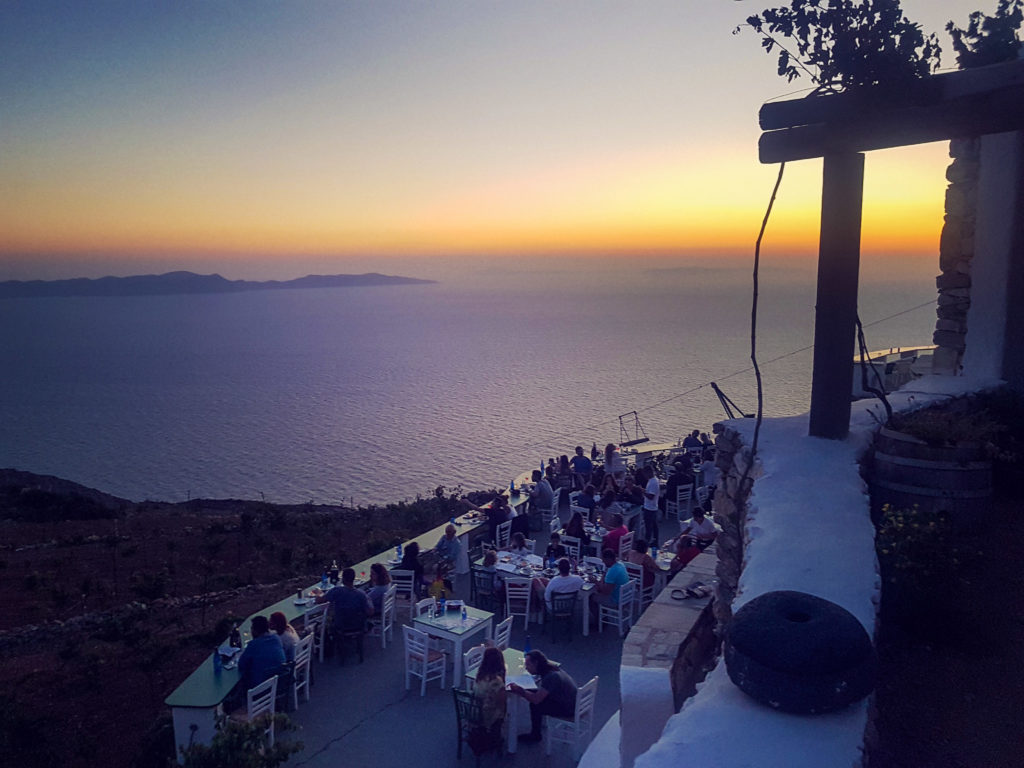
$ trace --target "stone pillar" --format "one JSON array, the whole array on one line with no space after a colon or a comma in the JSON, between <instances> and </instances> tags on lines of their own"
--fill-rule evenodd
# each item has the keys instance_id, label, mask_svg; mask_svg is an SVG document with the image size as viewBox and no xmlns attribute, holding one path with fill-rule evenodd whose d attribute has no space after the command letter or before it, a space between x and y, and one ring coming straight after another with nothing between
<instances>
[{"instance_id":1,"label":"stone pillar","mask_svg":"<svg viewBox=\"0 0 1024 768\"><path fill-rule=\"evenodd\" d=\"M714 506L714 521L723 529L715 541L718 558L715 574L718 578L713 608L719 636L732 617L731 606L738 587L738 581L743 568L744 536L747 502L756 472L756 467L751 468L741 486L741 479L750 462L749 447L744 445L741 435L733 429L716 424L716 464L722 478L715 495Z\"/></svg>"},{"instance_id":2,"label":"stone pillar","mask_svg":"<svg viewBox=\"0 0 1024 768\"><path fill-rule=\"evenodd\" d=\"M951 140L949 151L952 161L945 174L949 183L945 198L945 213L939 248L940 252L939 264L941 273L936 280L938 292L937 307L937 318L933 340L937 347L933 360L933 374L956 375L960 373L967 335L967 318L971 303L971 269L974 252L980 153L980 141L975 138Z\"/></svg>"}]
</instances>

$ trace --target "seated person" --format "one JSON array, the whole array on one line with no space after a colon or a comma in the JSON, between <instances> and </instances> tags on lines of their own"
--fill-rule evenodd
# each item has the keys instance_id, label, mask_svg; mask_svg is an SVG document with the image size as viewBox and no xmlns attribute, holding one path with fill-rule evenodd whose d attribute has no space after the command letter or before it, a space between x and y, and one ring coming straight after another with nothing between
<instances>
[{"instance_id":1,"label":"seated person","mask_svg":"<svg viewBox=\"0 0 1024 768\"><path fill-rule=\"evenodd\" d=\"M560 593L577 592L583 587L584 583L583 579L579 576L574 574L570 576L571 566L570 561L564 557L559 560L557 565L559 574L548 581L544 590L544 596L545 602L550 610L551 604L551 595L556 592Z\"/></svg>"},{"instance_id":2,"label":"seated person","mask_svg":"<svg viewBox=\"0 0 1024 768\"><path fill-rule=\"evenodd\" d=\"M588 484L584 488L581 493L577 498L575 502L575 506L583 507L591 511L596 507L598 499L595 488L592 484Z\"/></svg>"},{"instance_id":3,"label":"seated person","mask_svg":"<svg viewBox=\"0 0 1024 768\"><path fill-rule=\"evenodd\" d=\"M632 550L626 554L626 560L631 563L639 565L643 568L643 576L642 587L647 588L654 584L655 576L660 570L657 564L648 552L648 545L646 541L642 539L635 539Z\"/></svg>"},{"instance_id":4,"label":"seated person","mask_svg":"<svg viewBox=\"0 0 1024 768\"><path fill-rule=\"evenodd\" d=\"M391 570L404 570L414 572L413 585L415 595L417 599L421 598L424 590L424 571L423 566L419 559L419 545L415 542L411 542L405 547L401 562Z\"/></svg>"},{"instance_id":5,"label":"seated person","mask_svg":"<svg viewBox=\"0 0 1024 768\"><path fill-rule=\"evenodd\" d=\"M699 506L694 508L693 518L684 524L679 536L674 542L676 554L670 565L670 570L674 573L680 570L702 552L715 540L717 533L714 523L706 518L703 509Z\"/></svg>"},{"instance_id":6,"label":"seated person","mask_svg":"<svg viewBox=\"0 0 1024 768\"><path fill-rule=\"evenodd\" d=\"M439 540L434 549L439 561L445 564L448 570L454 570L457 564L457 560L461 550L461 543L457 536L457 532L454 525L450 524L445 527L445 532Z\"/></svg>"},{"instance_id":7,"label":"seated person","mask_svg":"<svg viewBox=\"0 0 1024 768\"><path fill-rule=\"evenodd\" d=\"M703 448L704 446L699 436L701 432L697 429L695 429L683 440L682 447L687 449L694 448Z\"/></svg>"},{"instance_id":8,"label":"seated person","mask_svg":"<svg viewBox=\"0 0 1024 768\"><path fill-rule=\"evenodd\" d=\"M244 692L262 683L280 672L286 660L281 639L277 634L271 633L268 618L261 615L253 617L251 624L252 639L246 646L239 660L238 667L241 677L244 701Z\"/></svg>"},{"instance_id":9,"label":"seated person","mask_svg":"<svg viewBox=\"0 0 1024 768\"><path fill-rule=\"evenodd\" d=\"M269 626L280 638L285 657L286 663L293 663L295 660L295 645L299 639L298 633L296 631L288 621L284 613L280 611L273 612L269 619Z\"/></svg>"},{"instance_id":10,"label":"seated person","mask_svg":"<svg viewBox=\"0 0 1024 768\"><path fill-rule=\"evenodd\" d=\"M496 543L497 537L497 528L500 524L508 521L511 515L511 511L508 505L507 499L502 495L498 495L489 504L482 507L474 507L479 511L483 511L487 516L489 528L489 540Z\"/></svg>"},{"instance_id":11,"label":"seated person","mask_svg":"<svg viewBox=\"0 0 1024 768\"><path fill-rule=\"evenodd\" d=\"M550 542L545 553L545 561L550 563L567 556L566 548L561 542L561 537L556 531L550 535Z\"/></svg>"},{"instance_id":12,"label":"seated person","mask_svg":"<svg viewBox=\"0 0 1024 768\"><path fill-rule=\"evenodd\" d=\"M525 654L525 668L528 673L540 678L538 688L532 691L524 689L513 682L509 687L510 692L527 700L530 704L531 722L532 727L529 734L518 735L519 742L539 742L542 736L541 731L542 719L544 715L565 718L573 718L575 710L577 688L575 681L558 666L550 662L540 650L532 650Z\"/></svg>"},{"instance_id":13,"label":"seated person","mask_svg":"<svg viewBox=\"0 0 1024 768\"><path fill-rule=\"evenodd\" d=\"M523 556L533 554L532 550L527 546L526 538L523 533L518 532L512 535L509 548L510 553Z\"/></svg>"},{"instance_id":14,"label":"seated person","mask_svg":"<svg viewBox=\"0 0 1024 768\"><path fill-rule=\"evenodd\" d=\"M623 486L617 496L617 501L632 506L638 506L642 504L644 500L644 492L643 488L637 485L634 476L627 474L623 482Z\"/></svg>"},{"instance_id":15,"label":"seated person","mask_svg":"<svg viewBox=\"0 0 1024 768\"><path fill-rule=\"evenodd\" d=\"M473 694L475 699L480 702L485 733L476 737L486 744L485 738L500 744L502 726L506 711L506 699L507 695L505 687L506 668L502 652L494 647L488 647L484 652L473 686ZM470 739L475 738L471 734Z\"/></svg>"},{"instance_id":16,"label":"seated person","mask_svg":"<svg viewBox=\"0 0 1024 768\"><path fill-rule=\"evenodd\" d=\"M486 572L492 575L492 589L495 595L503 599L504 591L504 582L498 574L496 566L497 562L497 552L494 550L487 550L484 555L482 565L482 569Z\"/></svg>"},{"instance_id":17,"label":"seated person","mask_svg":"<svg viewBox=\"0 0 1024 768\"><path fill-rule=\"evenodd\" d=\"M317 603L330 602L333 619L332 627L335 634L366 630L366 619L373 614L373 606L367 593L354 587L355 571L351 568L345 568L342 573L341 584L333 588L324 595L317 599Z\"/></svg>"},{"instance_id":18,"label":"seated person","mask_svg":"<svg viewBox=\"0 0 1024 768\"><path fill-rule=\"evenodd\" d=\"M664 502L670 501L675 503L677 498L677 489L681 486L685 487L689 485L692 491L695 482L695 478L691 462L688 456L683 455L674 462L675 471L668 477L660 508L664 510L665 506Z\"/></svg>"},{"instance_id":19,"label":"seated person","mask_svg":"<svg viewBox=\"0 0 1024 768\"><path fill-rule=\"evenodd\" d=\"M619 561L615 550L605 548L602 553L602 560L606 569L603 581L596 585L594 590L591 594L591 599L595 607L602 604L611 606L618 605L620 588L629 582L629 576L624 566Z\"/></svg>"},{"instance_id":20,"label":"seated person","mask_svg":"<svg viewBox=\"0 0 1024 768\"><path fill-rule=\"evenodd\" d=\"M574 487L577 489L582 489L590 482L593 469L593 465L592 460L585 456L582 446L575 446L575 455L570 460L570 464L574 474Z\"/></svg>"},{"instance_id":21,"label":"seated person","mask_svg":"<svg viewBox=\"0 0 1024 768\"><path fill-rule=\"evenodd\" d=\"M620 539L629 532L624 523L624 519L622 514L618 512L612 512L604 518L607 532L602 539L601 546L602 550L610 549L618 553Z\"/></svg>"},{"instance_id":22,"label":"seated person","mask_svg":"<svg viewBox=\"0 0 1024 768\"><path fill-rule=\"evenodd\" d=\"M379 614L382 610L384 596L391 584L391 577L383 563L375 563L371 565L370 574L370 582L371 586L367 593L373 606L375 614Z\"/></svg>"},{"instance_id":23,"label":"seated person","mask_svg":"<svg viewBox=\"0 0 1024 768\"><path fill-rule=\"evenodd\" d=\"M529 505L531 510L547 510L551 508L554 498L554 492L552 486L548 480L544 478L539 470L534 470L531 477L535 487L530 491L529 498ZM553 473L554 469L553 463L550 467Z\"/></svg>"},{"instance_id":24,"label":"seated person","mask_svg":"<svg viewBox=\"0 0 1024 768\"><path fill-rule=\"evenodd\" d=\"M580 539L581 555L586 551L590 544L590 536L586 531L581 513L577 511L573 513L569 521L564 528L564 535L574 537Z\"/></svg>"},{"instance_id":25,"label":"seated person","mask_svg":"<svg viewBox=\"0 0 1024 768\"><path fill-rule=\"evenodd\" d=\"M445 577L447 572L446 566L440 562L435 565L434 577L427 591L428 597L434 597L436 601L452 599L453 593L451 582Z\"/></svg>"}]
</instances>

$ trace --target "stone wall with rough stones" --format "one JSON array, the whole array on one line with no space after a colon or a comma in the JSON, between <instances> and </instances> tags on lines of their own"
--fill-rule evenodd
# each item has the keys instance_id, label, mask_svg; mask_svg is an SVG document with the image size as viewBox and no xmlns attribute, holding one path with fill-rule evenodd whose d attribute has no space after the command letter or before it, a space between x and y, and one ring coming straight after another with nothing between
<instances>
[{"instance_id":1,"label":"stone wall with rough stones","mask_svg":"<svg viewBox=\"0 0 1024 768\"><path fill-rule=\"evenodd\" d=\"M720 423L714 426L716 436L716 464L722 479L716 492L714 502L714 521L722 529L716 540L718 559L716 570L717 581L713 607L717 632L720 636L732 617L731 606L737 590L739 578L743 568L745 543L744 536L747 502L756 472L756 465L750 468L750 451L737 432Z\"/></svg>"},{"instance_id":2,"label":"stone wall with rough stones","mask_svg":"<svg viewBox=\"0 0 1024 768\"><path fill-rule=\"evenodd\" d=\"M971 269L974 251L980 155L980 141L976 138L951 140L949 150L952 161L945 174L949 183L945 197L945 215L940 241L939 267L941 272L936 279L938 292L937 305L937 317L933 340L937 347L933 360L933 373L953 376L959 373L966 344L968 310L971 303Z\"/></svg>"}]
</instances>

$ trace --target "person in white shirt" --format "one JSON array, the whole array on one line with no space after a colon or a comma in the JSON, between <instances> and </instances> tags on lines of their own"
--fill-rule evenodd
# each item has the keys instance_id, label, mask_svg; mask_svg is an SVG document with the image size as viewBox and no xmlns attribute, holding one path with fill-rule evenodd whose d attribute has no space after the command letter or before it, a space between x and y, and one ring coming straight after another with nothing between
<instances>
[{"instance_id":1,"label":"person in white shirt","mask_svg":"<svg viewBox=\"0 0 1024 768\"><path fill-rule=\"evenodd\" d=\"M559 571L559 575L552 578L546 585L544 595L545 602L550 609L552 594L556 592L562 593L573 592L577 592L582 588L584 583L582 578L577 575L570 575L571 566L570 562L567 558L563 558L558 561L557 567Z\"/></svg>"},{"instance_id":2,"label":"person in white shirt","mask_svg":"<svg viewBox=\"0 0 1024 768\"><path fill-rule=\"evenodd\" d=\"M648 466L641 470L647 478L646 485L644 489L643 516L645 532L645 537L654 542L658 542L658 522L660 483L652 467Z\"/></svg>"},{"instance_id":3,"label":"person in white shirt","mask_svg":"<svg viewBox=\"0 0 1024 768\"><path fill-rule=\"evenodd\" d=\"M700 466L701 478L701 484L709 489L709 497L713 499L714 490L717 486L719 478L719 472L714 462L710 457L706 457Z\"/></svg>"},{"instance_id":4,"label":"person in white shirt","mask_svg":"<svg viewBox=\"0 0 1024 768\"><path fill-rule=\"evenodd\" d=\"M692 519L684 524L679 536L675 541L676 556L670 564L670 569L673 573L679 571L712 543L717 535L717 529L713 522L704 517L704 511L699 507L695 507Z\"/></svg>"}]
</instances>

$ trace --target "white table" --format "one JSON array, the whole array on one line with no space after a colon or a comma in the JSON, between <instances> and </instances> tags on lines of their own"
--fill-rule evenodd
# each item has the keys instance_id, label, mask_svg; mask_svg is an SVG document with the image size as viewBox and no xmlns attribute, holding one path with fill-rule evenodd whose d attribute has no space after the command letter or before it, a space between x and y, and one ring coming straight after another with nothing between
<instances>
[{"instance_id":1,"label":"white table","mask_svg":"<svg viewBox=\"0 0 1024 768\"><path fill-rule=\"evenodd\" d=\"M443 615L437 617L423 616L414 618L414 626L430 635L451 641L454 645L453 680L458 681L462 679L463 653L465 641L480 634L484 635L478 642L484 639L491 639L493 635L493 613L466 605L467 619L464 623L461 618L461 608L453 608L445 611Z\"/></svg>"}]
</instances>

